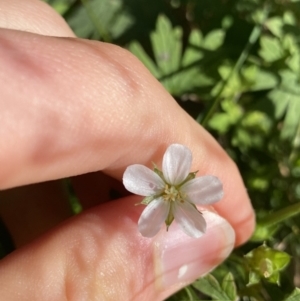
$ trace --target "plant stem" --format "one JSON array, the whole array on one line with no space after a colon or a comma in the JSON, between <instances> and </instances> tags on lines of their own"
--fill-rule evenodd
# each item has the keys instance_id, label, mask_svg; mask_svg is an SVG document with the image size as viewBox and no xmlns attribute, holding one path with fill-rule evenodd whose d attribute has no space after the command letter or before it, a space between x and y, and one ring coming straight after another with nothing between
<instances>
[{"instance_id":1,"label":"plant stem","mask_svg":"<svg viewBox=\"0 0 300 301\"><path fill-rule=\"evenodd\" d=\"M261 219L258 223L260 226L265 227L269 227L274 225L285 220L294 216L300 213L300 202L297 202L297 203L290 205L286 207L275 212L273 212L267 216Z\"/></svg>"},{"instance_id":2,"label":"plant stem","mask_svg":"<svg viewBox=\"0 0 300 301\"><path fill-rule=\"evenodd\" d=\"M258 24L255 25L249 37L246 45L240 55L234 66L225 80L223 80L222 84L219 89L219 90L215 96L215 98L211 105L204 116L201 122L200 122L203 127L205 127L214 112L222 99L222 94L232 76L236 73L239 72L248 56L252 47L257 41L261 33L263 25L269 14L270 10L269 5L265 5L264 9L263 10L263 16L262 21ZM197 118L197 121L199 121L199 118Z\"/></svg>"}]
</instances>

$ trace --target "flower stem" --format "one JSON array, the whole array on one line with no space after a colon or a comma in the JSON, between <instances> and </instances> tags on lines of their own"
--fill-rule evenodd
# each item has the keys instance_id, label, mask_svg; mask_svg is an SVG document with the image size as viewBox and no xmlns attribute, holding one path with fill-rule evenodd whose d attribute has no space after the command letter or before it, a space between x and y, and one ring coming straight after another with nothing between
<instances>
[{"instance_id":1,"label":"flower stem","mask_svg":"<svg viewBox=\"0 0 300 301\"><path fill-rule=\"evenodd\" d=\"M217 107L222 99L222 94L232 76L236 73L239 72L244 63L248 56L252 47L257 41L261 33L263 25L269 14L270 10L269 5L265 5L263 12L263 17L260 23L255 25L249 37L246 45L240 55L234 66L225 80L223 80L222 84L219 89L215 96L214 100L200 122L201 115L198 116L197 121L205 128L209 120L215 111L216 111Z\"/></svg>"},{"instance_id":2,"label":"flower stem","mask_svg":"<svg viewBox=\"0 0 300 301\"><path fill-rule=\"evenodd\" d=\"M300 202L297 202L297 203L290 205L286 207L275 212L273 212L267 216L263 218L258 222L259 226L264 227L269 227L277 224L278 223L283 221L296 215L300 213Z\"/></svg>"}]
</instances>

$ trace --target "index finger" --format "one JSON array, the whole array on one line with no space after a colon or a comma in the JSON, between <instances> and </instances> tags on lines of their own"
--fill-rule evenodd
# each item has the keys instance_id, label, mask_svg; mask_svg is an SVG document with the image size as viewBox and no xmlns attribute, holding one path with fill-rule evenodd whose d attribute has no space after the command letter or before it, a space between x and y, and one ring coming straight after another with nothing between
<instances>
[{"instance_id":1,"label":"index finger","mask_svg":"<svg viewBox=\"0 0 300 301\"><path fill-rule=\"evenodd\" d=\"M22 32L6 30L0 30L0 108L2 125L0 129L0 189L101 170L121 180L124 169L130 164L139 163L150 165L151 161L159 163L167 146L174 142L184 144L192 150L194 156L193 169L199 170L199 174L211 174L220 178L224 185L225 197L214 207L235 227L238 243L245 241L252 232L254 224L254 215L242 181L235 165L213 138L188 115L179 106L138 60L125 50L112 45L75 39L64 39L40 36ZM239 214L230 214L239 207Z\"/></svg>"}]
</instances>

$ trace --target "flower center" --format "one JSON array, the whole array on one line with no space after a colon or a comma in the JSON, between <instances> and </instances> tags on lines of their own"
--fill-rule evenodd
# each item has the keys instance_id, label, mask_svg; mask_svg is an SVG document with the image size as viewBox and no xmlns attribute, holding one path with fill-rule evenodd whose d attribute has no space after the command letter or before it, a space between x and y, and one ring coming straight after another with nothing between
<instances>
[{"instance_id":1,"label":"flower center","mask_svg":"<svg viewBox=\"0 0 300 301\"><path fill-rule=\"evenodd\" d=\"M163 193L163 197L165 201L173 201L173 202L177 201L184 202L184 195L174 186L166 184Z\"/></svg>"}]
</instances>

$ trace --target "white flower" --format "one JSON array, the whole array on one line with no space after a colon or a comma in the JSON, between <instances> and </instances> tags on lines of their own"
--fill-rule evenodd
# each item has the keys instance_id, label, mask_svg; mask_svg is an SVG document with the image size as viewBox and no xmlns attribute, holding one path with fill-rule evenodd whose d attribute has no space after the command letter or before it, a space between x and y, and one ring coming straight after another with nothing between
<instances>
[{"instance_id":1,"label":"white flower","mask_svg":"<svg viewBox=\"0 0 300 301\"><path fill-rule=\"evenodd\" d=\"M196 172L190 173L192 158L192 152L186 147L179 144L172 144L167 149L164 155L162 165L162 171L158 170L155 166L154 171L142 165L137 164L129 166L125 171L123 177L123 183L127 190L135 194L147 197L141 203L147 205L142 214L138 222L138 228L142 235L146 237L151 237L157 234L164 222L165 222L168 228L174 219L185 233L190 236L197 238L204 234L206 229L206 223L202 215L197 209L195 205L208 205L218 201L222 198L223 194L222 183L217 177L209 175L195 178Z\"/></svg>"}]
</instances>

